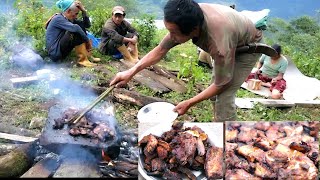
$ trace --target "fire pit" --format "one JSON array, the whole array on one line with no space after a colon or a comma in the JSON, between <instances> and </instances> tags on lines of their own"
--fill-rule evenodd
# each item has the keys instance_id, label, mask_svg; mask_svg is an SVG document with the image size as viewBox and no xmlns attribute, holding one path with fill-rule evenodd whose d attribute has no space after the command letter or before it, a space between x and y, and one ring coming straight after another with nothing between
<instances>
[{"instance_id":1,"label":"fire pit","mask_svg":"<svg viewBox=\"0 0 320 180\"><path fill-rule=\"evenodd\" d=\"M101 150L106 149L113 146L119 146L119 137L120 133L118 128L115 124L116 119L115 121L114 117L108 114L98 113L94 111L88 112L85 116L91 116L90 120L91 119L95 119L93 123L102 123L108 126L113 130L112 137L106 138L104 139L92 138L79 135L74 135L69 131L74 129L66 124L60 129L56 129L54 128L56 124L55 120L60 117L62 117L64 112L61 107L53 106L49 112L47 121L42 134L40 138L40 145L44 146L47 149L58 154L67 146L82 147L92 151L95 153L101 152Z\"/></svg>"}]
</instances>

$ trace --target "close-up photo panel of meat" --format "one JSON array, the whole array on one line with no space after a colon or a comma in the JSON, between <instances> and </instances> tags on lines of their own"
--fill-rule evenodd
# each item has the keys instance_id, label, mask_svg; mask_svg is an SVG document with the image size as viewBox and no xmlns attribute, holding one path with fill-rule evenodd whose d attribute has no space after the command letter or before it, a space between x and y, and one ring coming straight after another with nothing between
<instances>
[{"instance_id":1,"label":"close-up photo panel of meat","mask_svg":"<svg viewBox=\"0 0 320 180\"><path fill-rule=\"evenodd\" d=\"M172 123L150 124L139 123L139 140L138 145L140 149L138 170L140 174L139 179L153 180L162 179L223 179L223 174L224 170L223 163L223 123L205 123L183 122L176 121Z\"/></svg>"},{"instance_id":2,"label":"close-up photo panel of meat","mask_svg":"<svg viewBox=\"0 0 320 180\"><path fill-rule=\"evenodd\" d=\"M225 151L225 160L226 170L225 179L307 179L312 180L318 178L319 168L319 127L320 123L317 121L312 122L302 121L283 121L279 122L226 122Z\"/></svg>"}]
</instances>

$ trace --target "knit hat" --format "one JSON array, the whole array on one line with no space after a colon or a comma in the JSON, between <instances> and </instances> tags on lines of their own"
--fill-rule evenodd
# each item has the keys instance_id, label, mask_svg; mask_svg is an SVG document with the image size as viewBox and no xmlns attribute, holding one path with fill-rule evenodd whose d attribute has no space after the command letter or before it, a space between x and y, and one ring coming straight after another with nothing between
<instances>
[{"instance_id":1,"label":"knit hat","mask_svg":"<svg viewBox=\"0 0 320 180\"><path fill-rule=\"evenodd\" d=\"M71 6L74 1L75 0L60 0L56 2L57 7L60 9L64 12L65 11Z\"/></svg>"}]
</instances>

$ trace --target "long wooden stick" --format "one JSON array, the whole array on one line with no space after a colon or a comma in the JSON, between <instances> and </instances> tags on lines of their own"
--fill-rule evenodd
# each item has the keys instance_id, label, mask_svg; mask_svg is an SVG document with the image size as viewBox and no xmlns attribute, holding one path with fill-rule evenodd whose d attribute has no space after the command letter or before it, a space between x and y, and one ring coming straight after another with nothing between
<instances>
[{"instance_id":1,"label":"long wooden stick","mask_svg":"<svg viewBox=\"0 0 320 180\"><path fill-rule=\"evenodd\" d=\"M75 124L89 111L96 105L106 96L114 89L115 85L111 86L105 91L92 103L83 110L78 117L76 116L73 118L72 119L76 118L73 122L73 124Z\"/></svg>"}]
</instances>

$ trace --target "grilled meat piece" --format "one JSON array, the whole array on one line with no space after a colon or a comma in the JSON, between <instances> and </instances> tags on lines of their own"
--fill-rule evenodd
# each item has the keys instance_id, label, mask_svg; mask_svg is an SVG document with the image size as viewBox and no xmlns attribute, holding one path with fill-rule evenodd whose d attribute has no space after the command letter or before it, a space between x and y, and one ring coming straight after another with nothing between
<instances>
[{"instance_id":1,"label":"grilled meat piece","mask_svg":"<svg viewBox=\"0 0 320 180\"><path fill-rule=\"evenodd\" d=\"M252 175L246 171L242 169L235 169L231 170L227 170L226 173L225 179L228 180L242 180L246 179L255 180L261 180L261 178L256 177Z\"/></svg>"},{"instance_id":2,"label":"grilled meat piece","mask_svg":"<svg viewBox=\"0 0 320 180\"><path fill-rule=\"evenodd\" d=\"M318 141L313 141L315 142L310 143L311 150L307 153L307 155L314 163L315 164L317 165L319 162L319 145Z\"/></svg>"},{"instance_id":3,"label":"grilled meat piece","mask_svg":"<svg viewBox=\"0 0 320 180\"><path fill-rule=\"evenodd\" d=\"M165 132L161 135L161 139L162 139L166 142L171 142L173 138L177 135L178 131L173 129L170 130Z\"/></svg>"},{"instance_id":4,"label":"grilled meat piece","mask_svg":"<svg viewBox=\"0 0 320 180\"><path fill-rule=\"evenodd\" d=\"M193 163L191 167L193 170L199 170L199 171L204 169L205 157L206 156L199 156L199 155L195 157L195 161Z\"/></svg>"},{"instance_id":5,"label":"grilled meat piece","mask_svg":"<svg viewBox=\"0 0 320 180\"><path fill-rule=\"evenodd\" d=\"M261 137L254 139L254 146L258 147L266 151L273 149L276 144L274 141L270 141L266 138L259 138Z\"/></svg>"},{"instance_id":6,"label":"grilled meat piece","mask_svg":"<svg viewBox=\"0 0 320 180\"><path fill-rule=\"evenodd\" d=\"M287 162L288 164L289 159L287 155L281 152L273 150L271 150L266 153L265 160L269 167L271 167L276 170L281 168L286 167Z\"/></svg>"},{"instance_id":7,"label":"grilled meat piece","mask_svg":"<svg viewBox=\"0 0 320 180\"><path fill-rule=\"evenodd\" d=\"M235 150L238 146L238 144L236 143L231 143L227 142L225 143L226 149L226 151L231 151Z\"/></svg>"},{"instance_id":8,"label":"grilled meat piece","mask_svg":"<svg viewBox=\"0 0 320 180\"><path fill-rule=\"evenodd\" d=\"M64 112L62 118L67 121L68 121L75 116L78 111L76 108L71 107L69 108L65 111Z\"/></svg>"},{"instance_id":9,"label":"grilled meat piece","mask_svg":"<svg viewBox=\"0 0 320 180\"><path fill-rule=\"evenodd\" d=\"M281 138L285 136L285 133L279 132L279 130L280 126L278 124L274 124L266 131L266 135L269 140L273 141Z\"/></svg>"},{"instance_id":10,"label":"grilled meat piece","mask_svg":"<svg viewBox=\"0 0 320 180\"><path fill-rule=\"evenodd\" d=\"M258 134L256 129L252 129L251 127L247 127L243 126L240 128L240 132L237 138L239 142L242 142L247 143L251 141L258 136L256 135Z\"/></svg>"},{"instance_id":11,"label":"grilled meat piece","mask_svg":"<svg viewBox=\"0 0 320 180\"><path fill-rule=\"evenodd\" d=\"M188 163L189 163L191 166L194 159L197 145L197 138L190 134L183 132L185 133L181 133L172 140L173 146L173 148L172 153L175 155L176 159L180 165L184 165Z\"/></svg>"},{"instance_id":12,"label":"grilled meat piece","mask_svg":"<svg viewBox=\"0 0 320 180\"><path fill-rule=\"evenodd\" d=\"M178 171L179 171L186 175L189 179L194 180L196 180L196 176L194 175L190 169L180 166L178 167Z\"/></svg>"},{"instance_id":13,"label":"grilled meat piece","mask_svg":"<svg viewBox=\"0 0 320 180\"><path fill-rule=\"evenodd\" d=\"M196 131L200 134L205 133L202 129L197 126L193 126L191 129L191 130Z\"/></svg>"},{"instance_id":14,"label":"grilled meat piece","mask_svg":"<svg viewBox=\"0 0 320 180\"><path fill-rule=\"evenodd\" d=\"M223 149L218 147L213 146L209 148L206 154L205 165L204 165L206 177L209 179L215 179L222 178L223 176Z\"/></svg>"},{"instance_id":15,"label":"grilled meat piece","mask_svg":"<svg viewBox=\"0 0 320 180\"><path fill-rule=\"evenodd\" d=\"M162 146L165 150L170 151L171 151L171 147L170 147L169 143L166 142L162 140L158 140L158 146Z\"/></svg>"},{"instance_id":16,"label":"grilled meat piece","mask_svg":"<svg viewBox=\"0 0 320 180\"><path fill-rule=\"evenodd\" d=\"M157 153L159 158L163 160L167 158L168 156L168 152L164 147L160 146L159 145L156 149Z\"/></svg>"},{"instance_id":17,"label":"grilled meat piece","mask_svg":"<svg viewBox=\"0 0 320 180\"><path fill-rule=\"evenodd\" d=\"M303 153L306 153L310 151L311 150L311 146L306 143L302 141L300 143L294 142L292 142L289 146L289 148L295 150L299 151Z\"/></svg>"},{"instance_id":18,"label":"grilled meat piece","mask_svg":"<svg viewBox=\"0 0 320 180\"><path fill-rule=\"evenodd\" d=\"M266 179L276 179L277 175L267 167L264 165L260 163L256 163L256 165L254 173L256 176Z\"/></svg>"},{"instance_id":19,"label":"grilled meat piece","mask_svg":"<svg viewBox=\"0 0 320 180\"><path fill-rule=\"evenodd\" d=\"M318 170L315 166L310 159L305 156L297 156L297 157L289 161L288 166L285 170L288 174L290 174L292 179L315 179L317 178Z\"/></svg>"},{"instance_id":20,"label":"grilled meat piece","mask_svg":"<svg viewBox=\"0 0 320 180\"><path fill-rule=\"evenodd\" d=\"M159 158L155 158L151 160L151 168L152 166L151 170L154 171L158 171L162 172L162 171L166 170L166 163L162 160Z\"/></svg>"},{"instance_id":21,"label":"grilled meat piece","mask_svg":"<svg viewBox=\"0 0 320 180\"><path fill-rule=\"evenodd\" d=\"M225 134L225 138L227 142L235 142L237 139L238 134L238 130L236 129L230 129L226 130Z\"/></svg>"},{"instance_id":22,"label":"grilled meat piece","mask_svg":"<svg viewBox=\"0 0 320 180\"><path fill-rule=\"evenodd\" d=\"M227 151L225 156L225 164L228 170L229 169L235 169L233 168L243 169L247 171L247 172L251 172L254 168L255 164L251 163L250 163L246 160L244 158L240 158L236 155L235 155L234 151Z\"/></svg>"},{"instance_id":23,"label":"grilled meat piece","mask_svg":"<svg viewBox=\"0 0 320 180\"><path fill-rule=\"evenodd\" d=\"M265 156L265 152L259 148L257 147L255 147L251 145L245 145L243 146L242 146L238 148L237 147L237 152L241 155L245 157L249 162L254 162L255 160L259 162L262 162L264 160Z\"/></svg>"},{"instance_id":24,"label":"grilled meat piece","mask_svg":"<svg viewBox=\"0 0 320 180\"><path fill-rule=\"evenodd\" d=\"M302 125L294 126L285 125L283 128L284 132L285 130L286 136L286 137L295 136L297 136L302 135L303 131L303 127Z\"/></svg>"},{"instance_id":25,"label":"grilled meat piece","mask_svg":"<svg viewBox=\"0 0 320 180\"><path fill-rule=\"evenodd\" d=\"M70 129L69 132L70 135L75 136L81 135L81 132L79 128L78 127L74 127Z\"/></svg>"},{"instance_id":26,"label":"grilled meat piece","mask_svg":"<svg viewBox=\"0 0 320 180\"><path fill-rule=\"evenodd\" d=\"M257 122L256 124L255 122L254 128L262 131L267 131L270 127L272 124L269 122Z\"/></svg>"},{"instance_id":27,"label":"grilled meat piece","mask_svg":"<svg viewBox=\"0 0 320 180\"><path fill-rule=\"evenodd\" d=\"M177 130L181 130L183 128L184 122L178 121L174 121L172 125L172 129Z\"/></svg>"},{"instance_id":28,"label":"grilled meat piece","mask_svg":"<svg viewBox=\"0 0 320 180\"><path fill-rule=\"evenodd\" d=\"M168 170L166 170L162 177L164 179L173 180L171 179L178 180L182 180L183 178L184 177L180 174L176 172Z\"/></svg>"},{"instance_id":29,"label":"grilled meat piece","mask_svg":"<svg viewBox=\"0 0 320 180\"><path fill-rule=\"evenodd\" d=\"M62 129L64 127L65 121L63 118L56 118L58 119L54 119L54 122L53 129Z\"/></svg>"},{"instance_id":30,"label":"grilled meat piece","mask_svg":"<svg viewBox=\"0 0 320 180\"><path fill-rule=\"evenodd\" d=\"M150 164L153 159L157 157L157 153L154 153L146 155L144 160L145 164Z\"/></svg>"},{"instance_id":31,"label":"grilled meat piece","mask_svg":"<svg viewBox=\"0 0 320 180\"><path fill-rule=\"evenodd\" d=\"M142 140L138 142L138 145L143 147L143 146L146 142L147 144L144 148L144 153L147 157L148 156L154 152L157 146L158 142L158 141L154 135L150 134L142 138Z\"/></svg>"},{"instance_id":32,"label":"grilled meat piece","mask_svg":"<svg viewBox=\"0 0 320 180\"><path fill-rule=\"evenodd\" d=\"M285 170L285 172L287 172L292 175L295 179L299 179L299 177L303 177L305 179L316 179L318 170L314 164L307 156L300 152L295 150L293 150L281 144L278 144L274 150L288 157L289 161L288 166Z\"/></svg>"}]
</instances>

